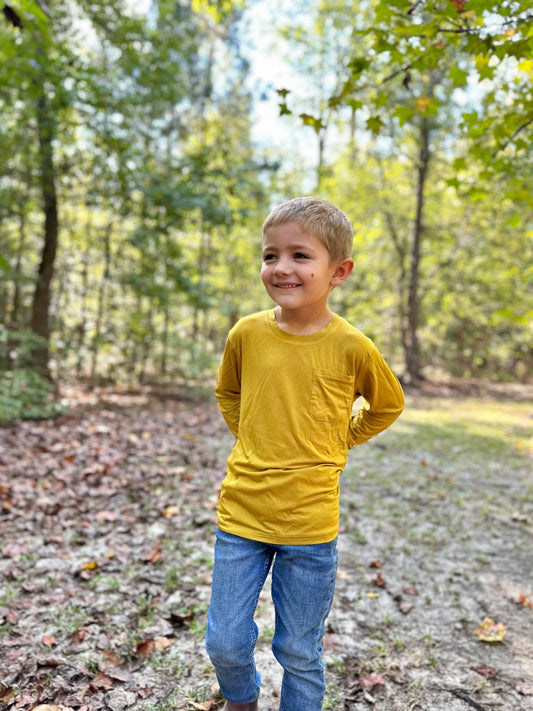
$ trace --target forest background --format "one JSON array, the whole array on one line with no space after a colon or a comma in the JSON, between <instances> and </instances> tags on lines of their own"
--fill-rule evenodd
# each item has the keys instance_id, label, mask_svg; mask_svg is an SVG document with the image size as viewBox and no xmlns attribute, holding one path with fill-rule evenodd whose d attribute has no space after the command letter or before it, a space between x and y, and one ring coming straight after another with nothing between
<instances>
[{"instance_id":1,"label":"forest background","mask_svg":"<svg viewBox=\"0 0 533 711\"><path fill-rule=\"evenodd\" d=\"M127 385L201 384L213 374L229 327L242 315L270 305L259 280L261 222L273 204L300 194L318 193L338 204L354 223L355 278L333 294L333 308L373 338L406 383L433 376L526 381L532 372L533 254L533 14L529 0L351 1L163 0L149 2L12 0L4 4L0 38L0 422L54 413L58 386L71 379Z\"/></svg>"}]
</instances>

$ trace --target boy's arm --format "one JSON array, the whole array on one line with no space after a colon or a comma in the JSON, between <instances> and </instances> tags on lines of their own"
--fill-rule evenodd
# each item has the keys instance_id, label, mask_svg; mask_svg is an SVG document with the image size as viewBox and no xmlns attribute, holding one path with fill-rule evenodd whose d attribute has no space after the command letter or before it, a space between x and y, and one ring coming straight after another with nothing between
<instances>
[{"instance_id":1,"label":"boy's arm","mask_svg":"<svg viewBox=\"0 0 533 711\"><path fill-rule=\"evenodd\" d=\"M374 346L358 376L357 383L359 394L364 397L369 405L368 409L364 408L350 418L347 442L349 448L363 443L387 428L401 413L404 407L404 395L398 380L379 352Z\"/></svg>"},{"instance_id":2,"label":"boy's arm","mask_svg":"<svg viewBox=\"0 0 533 711\"><path fill-rule=\"evenodd\" d=\"M238 359L229 341L227 341L222 361L218 373L215 393L220 410L231 432L237 437L239 426L241 393L240 378L240 368Z\"/></svg>"}]
</instances>

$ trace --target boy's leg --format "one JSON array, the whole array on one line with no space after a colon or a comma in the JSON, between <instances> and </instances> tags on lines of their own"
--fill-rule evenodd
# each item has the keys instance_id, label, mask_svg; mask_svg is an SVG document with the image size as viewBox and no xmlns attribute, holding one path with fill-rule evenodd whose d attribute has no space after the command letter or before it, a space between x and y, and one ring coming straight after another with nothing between
<instances>
[{"instance_id":1,"label":"boy's leg","mask_svg":"<svg viewBox=\"0 0 533 711\"><path fill-rule=\"evenodd\" d=\"M260 677L256 670L254 659L254 650L257 637L257 627L253 619L259 595L269 571L273 556L272 546L225 533L217 529L217 538L215 546L215 559L206 638L206 647L215 669L222 694L229 701L240 703L254 702L259 694Z\"/></svg>"},{"instance_id":2,"label":"boy's leg","mask_svg":"<svg viewBox=\"0 0 533 711\"><path fill-rule=\"evenodd\" d=\"M276 629L272 644L273 652L284 670L279 711L321 711L325 689L324 665L322 659L322 641L326 619L332 606L337 566L336 539L330 543L305 546L276 546L276 554L272 574L272 595L276 611Z\"/></svg>"}]
</instances>

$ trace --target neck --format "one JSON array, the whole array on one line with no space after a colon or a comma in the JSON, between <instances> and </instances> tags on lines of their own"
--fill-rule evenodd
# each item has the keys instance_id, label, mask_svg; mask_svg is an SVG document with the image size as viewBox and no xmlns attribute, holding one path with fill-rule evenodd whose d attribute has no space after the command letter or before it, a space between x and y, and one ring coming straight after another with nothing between
<instances>
[{"instance_id":1,"label":"neck","mask_svg":"<svg viewBox=\"0 0 533 711\"><path fill-rule=\"evenodd\" d=\"M279 327L286 332L297 335L309 335L319 331L329 324L334 315L327 307L319 313L303 313L299 311L289 310L285 310L278 306L274 310L276 320Z\"/></svg>"}]
</instances>

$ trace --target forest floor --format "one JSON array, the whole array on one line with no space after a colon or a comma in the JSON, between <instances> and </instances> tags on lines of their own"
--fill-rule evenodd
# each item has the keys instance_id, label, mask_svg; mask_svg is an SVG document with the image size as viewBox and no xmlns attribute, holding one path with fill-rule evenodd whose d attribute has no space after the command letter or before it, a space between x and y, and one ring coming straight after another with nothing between
<instances>
[{"instance_id":1,"label":"forest floor","mask_svg":"<svg viewBox=\"0 0 533 711\"><path fill-rule=\"evenodd\" d=\"M117 711L218 710L223 706L203 642L209 596L217 495L232 440L212 400L199 403L104 391L86 394L74 389L63 394L74 403L69 413L48 421L24 422L0 429L0 709L48 711ZM517 387L488 388L428 386L408 394L406 412L387 432L351 452L341 485L341 525L337 590L324 641L328 689L323 709L394 711L532 711L533 695L533 391ZM260 633L256 657L263 679L260 711L278 709L281 671L270 650L274 624L268 580L256 615Z\"/></svg>"}]
</instances>

